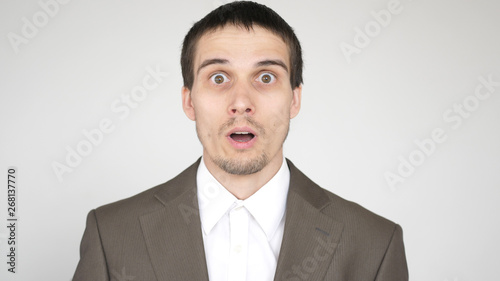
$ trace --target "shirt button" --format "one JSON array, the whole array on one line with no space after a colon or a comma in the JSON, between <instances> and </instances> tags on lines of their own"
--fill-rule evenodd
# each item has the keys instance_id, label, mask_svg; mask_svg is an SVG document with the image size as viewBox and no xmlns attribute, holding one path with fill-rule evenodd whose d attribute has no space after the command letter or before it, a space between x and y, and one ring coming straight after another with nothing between
<instances>
[{"instance_id":1,"label":"shirt button","mask_svg":"<svg viewBox=\"0 0 500 281\"><path fill-rule=\"evenodd\" d=\"M236 245L233 249L234 252L239 253L242 251L242 246L240 245Z\"/></svg>"}]
</instances>

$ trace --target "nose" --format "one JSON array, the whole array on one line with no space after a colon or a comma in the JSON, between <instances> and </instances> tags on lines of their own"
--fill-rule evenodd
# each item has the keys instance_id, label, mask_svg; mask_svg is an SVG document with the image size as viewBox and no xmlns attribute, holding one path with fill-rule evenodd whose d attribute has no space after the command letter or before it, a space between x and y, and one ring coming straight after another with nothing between
<instances>
[{"instance_id":1,"label":"nose","mask_svg":"<svg viewBox=\"0 0 500 281\"><path fill-rule=\"evenodd\" d=\"M243 81L239 81L233 85L230 94L230 101L228 109L229 116L235 117L238 115L252 116L255 112L255 108L252 95L253 90L253 86L249 83Z\"/></svg>"}]
</instances>

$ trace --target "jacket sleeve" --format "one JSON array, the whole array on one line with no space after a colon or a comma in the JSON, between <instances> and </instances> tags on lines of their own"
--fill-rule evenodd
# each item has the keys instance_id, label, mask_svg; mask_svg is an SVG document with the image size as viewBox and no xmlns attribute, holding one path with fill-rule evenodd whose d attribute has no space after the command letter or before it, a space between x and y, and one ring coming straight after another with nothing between
<instances>
[{"instance_id":1,"label":"jacket sleeve","mask_svg":"<svg viewBox=\"0 0 500 281\"><path fill-rule=\"evenodd\" d=\"M391 241L389 244L381 264L379 268L376 276L375 281L408 281L409 279L408 269L405 254L402 229L399 225L396 225L393 234Z\"/></svg>"},{"instance_id":2,"label":"jacket sleeve","mask_svg":"<svg viewBox=\"0 0 500 281\"><path fill-rule=\"evenodd\" d=\"M95 210L89 212L87 217L86 228L80 246L80 260L76 269L76 271L73 277L73 281L109 281L108 269L100 235L96 217Z\"/></svg>"}]
</instances>

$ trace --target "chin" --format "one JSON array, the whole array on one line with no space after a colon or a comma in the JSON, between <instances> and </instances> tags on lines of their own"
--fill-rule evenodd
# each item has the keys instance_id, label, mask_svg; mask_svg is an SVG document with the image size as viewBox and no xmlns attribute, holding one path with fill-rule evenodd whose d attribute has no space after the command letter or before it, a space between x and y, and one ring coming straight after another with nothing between
<instances>
[{"instance_id":1,"label":"chin","mask_svg":"<svg viewBox=\"0 0 500 281\"><path fill-rule=\"evenodd\" d=\"M237 175L248 175L257 173L261 171L269 162L269 157L264 153L256 157L248 158L244 159L238 158L233 159L225 158L219 156L212 159L215 164L221 169L230 174Z\"/></svg>"}]
</instances>

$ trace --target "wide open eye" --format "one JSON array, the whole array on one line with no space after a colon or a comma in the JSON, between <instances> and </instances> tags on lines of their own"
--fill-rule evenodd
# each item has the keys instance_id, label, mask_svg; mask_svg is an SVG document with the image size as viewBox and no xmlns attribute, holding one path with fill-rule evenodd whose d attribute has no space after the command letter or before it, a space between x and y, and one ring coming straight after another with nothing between
<instances>
[{"instance_id":1,"label":"wide open eye","mask_svg":"<svg viewBox=\"0 0 500 281\"><path fill-rule=\"evenodd\" d=\"M221 73L218 73L213 75L209 78L213 81L212 82L219 85L229 81L229 80L225 75Z\"/></svg>"},{"instance_id":2,"label":"wide open eye","mask_svg":"<svg viewBox=\"0 0 500 281\"><path fill-rule=\"evenodd\" d=\"M268 84L274 82L276 78L275 77L273 74L266 72L259 75L258 80L260 82L265 83L263 84Z\"/></svg>"}]
</instances>

